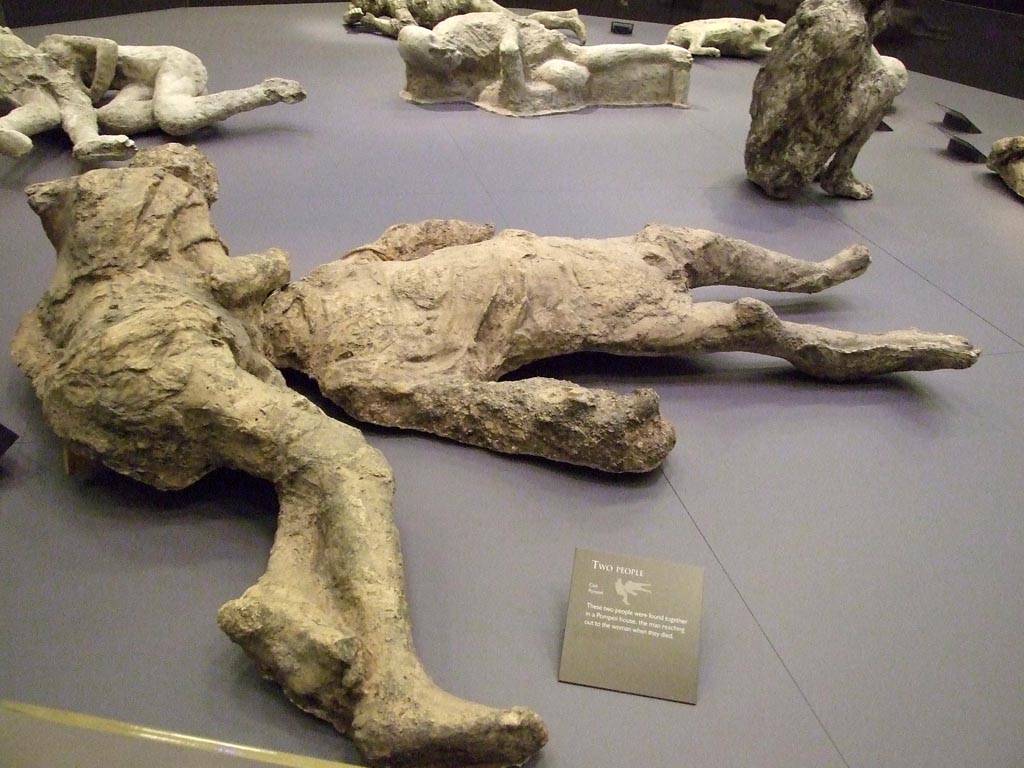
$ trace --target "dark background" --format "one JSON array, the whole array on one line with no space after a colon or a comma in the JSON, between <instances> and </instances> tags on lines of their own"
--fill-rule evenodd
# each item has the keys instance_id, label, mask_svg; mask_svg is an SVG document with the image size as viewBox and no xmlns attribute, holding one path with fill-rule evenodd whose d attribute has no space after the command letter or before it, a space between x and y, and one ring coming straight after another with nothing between
<instances>
[{"instance_id":1,"label":"dark background","mask_svg":"<svg viewBox=\"0 0 1024 768\"><path fill-rule=\"evenodd\" d=\"M946 0L897 0L894 22L876 43L882 52L900 58L910 70L1024 99L1024 4L1019 0L973 0L953 3ZM790 16L800 0L577 0L533 0L520 4L535 9L561 9L571 4L587 15L672 24L700 18L735 16L754 18L760 14L784 20ZM101 4L91 0L0 0L0 21L14 27L53 23L142 11L197 6L251 5L237 0L110 0ZM299 0L278 0L283 3Z\"/></svg>"}]
</instances>

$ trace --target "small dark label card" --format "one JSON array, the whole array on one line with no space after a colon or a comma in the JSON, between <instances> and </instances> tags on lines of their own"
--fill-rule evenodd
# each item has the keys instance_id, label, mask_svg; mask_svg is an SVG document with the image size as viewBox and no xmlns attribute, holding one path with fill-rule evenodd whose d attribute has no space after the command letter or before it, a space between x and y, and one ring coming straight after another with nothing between
<instances>
[{"instance_id":1,"label":"small dark label card","mask_svg":"<svg viewBox=\"0 0 1024 768\"><path fill-rule=\"evenodd\" d=\"M695 704L697 699L699 639L703 591L703 568L653 559L616 555L578 548L575 553L559 676L560 681Z\"/></svg>"}]
</instances>

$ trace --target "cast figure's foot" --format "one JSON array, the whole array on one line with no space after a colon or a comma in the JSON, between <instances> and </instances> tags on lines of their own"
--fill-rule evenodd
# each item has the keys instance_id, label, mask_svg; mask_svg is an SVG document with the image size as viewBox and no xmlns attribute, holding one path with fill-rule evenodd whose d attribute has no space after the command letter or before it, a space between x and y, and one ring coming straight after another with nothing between
<instances>
[{"instance_id":1,"label":"cast figure's foot","mask_svg":"<svg viewBox=\"0 0 1024 768\"><path fill-rule=\"evenodd\" d=\"M868 268L871 262L870 252L866 246L857 244L844 250L822 263L827 275L828 287L850 280L863 274Z\"/></svg>"},{"instance_id":2,"label":"cast figure's foot","mask_svg":"<svg viewBox=\"0 0 1024 768\"><path fill-rule=\"evenodd\" d=\"M361 701L357 704L352 725L352 738L370 764L399 768L411 765L421 766L462 765L478 768L503 768L521 765L537 752L547 742L547 730L537 713L521 707L501 710L460 699L438 688L419 667L409 664L391 679L368 680Z\"/></svg>"},{"instance_id":3,"label":"cast figure's foot","mask_svg":"<svg viewBox=\"0 0 1024 768\"><path fill-rule=\"evenodd\" d=\"M128 136L120 135L105 135L91 140L80 142L74 146L72 154L75 159L84 162L97 162L129 159L136 153L136 144Z\"/></svg>"},{"instance_id":4,"label":"cast figure's foot","mask_svg":"<svg viewBox=\"0 0 1024 768\"><path fill-rule=\"evenodd\" d=\"M580 45L585 45L587 41L587 33L585 25L582 19L581 20L577 14L575 17L569 20L566 28L573 32Z\"/></svg>"},{"instance_id":5,"label":"cast figure's foot","mask_svg":"<svg viewBox=\"0 0 1024 768\"><path fill-rule=\"evenodd\" d=\"M903 371L925 371L947 369L964 369L974 365L981 352L964 337L943 334L927 333L911 329L877 334L850 335L846 338L830 339L825 337L804 339L797 345L792 356L786 356L797 369L814 377L836 381L849 381Z\"/></svg>"},{"instance_id":6,"label":"cast figure's foot","mask_svg":"<svg viewBox=\"0 0 1024 768\"><path fill-rule=\"evenodd\" d=\"M25 155L32 149L33 145L31 138L26 135L14 130L6 128L0 128L0 155L15 157L20 157Z\"/></svg>"},{"instance_id":7,"label":"cast figure's foot","mask_svg":"<svg viewBox=\"0 0 1024 768\"><path fill-rule=\"evenodd\" d=\"M303 87L297 81L280 78L267 78L261 84L265 90L270 94L272 103L282 102L288 104L296 103L300 102L306 98L306 93Z\"/></svg>"},{"instance_id":8,"label":"cast figure's foot","mask_svg":"<svg viewBox=\"0 0 1024 768\"><path fill-rule=\"evenodd\" d=\"M826 171L819 182L822 188L830 195L859 200L870 199L873 195L872 185L861 182L855 178L851 172L832 176Z\"/></svg>"},{"instance_id":9,"label":"cast figure's foot","mask_svg":"<svg viewBox=\"0 0 1024 768\"><path fill-rule=\"evenodd\" d=\"M358 7L350 5L350 6L344 13L342 18L344 26L352 26L358 24L363 19L364 11Z\"/></svg>"}]
</instances>

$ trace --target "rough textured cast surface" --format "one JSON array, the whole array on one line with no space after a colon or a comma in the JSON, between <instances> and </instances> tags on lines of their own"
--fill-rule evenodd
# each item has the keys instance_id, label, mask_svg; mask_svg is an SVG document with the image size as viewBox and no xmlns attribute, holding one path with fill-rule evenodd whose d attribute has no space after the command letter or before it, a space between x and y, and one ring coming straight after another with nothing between
<instances>
[{"instance_id":1,"label":"rough textured cast surface","mask_svg":"<svg viewBox=\"0 0 1024 768\"><path fill-rule=\"evenodd\" d=\"M96 170L74 178L31 186L28 196L58 254L56 274L39 304L21 323L11 350L19 366L30 376L52 428L80 454L92 457L121 473L163 489L185 488L216 467L233 467L273 482L281 502L278 529L266 573L239 598L220 608L219 624L300 707L330 722L350 736L370 762L391 765L507 765L524 761L541 747L547 735L538 715L523 709L497 710L458 699L434 686L413 649L397 530L392 519L393 477L386 461L356 430L330 418L304 398L285 387L281 375L258 350L258 318L264 297L288 281L288 257L278 249L230 259L208 217L214 171L199 152L171 144L155 153L139 152L147 167Z\"/></svg>"},{"instance_id":2,"label":"rough textured cast surface","mask_svg":"<svg viewBox=\"0 0 1024 768\"><path fill-rule=\"evenodd\" d=\"M501 13L474 13L451 18L438 24L433 31L414 26L404 27L399 35L399 50L406 64L407 82L402 98L419 103L468 102L504 115L534 115L577 110L590 105L686 105L692 56L686 51L673 45L603 45L587 47L569 43L563 35L529 19Z\"/></svg>"},{"instance_id":3,"label":"rough textured cast surface","mask_svg":"<svg viewBox=\"0 0 1024 768\"><path fill-rule=\"evenodd\" d=\"M297 103L306 97L299 82L272 77L247 88L207 94L207 70L193 53L171 46L122 46L111 40L82 36L48 35L35 50L5 29L0 27L0 101L5 97L17 107L0 120L0 153L17 156L32 149L30 136L61 124L73 140L75 158L91 161L129 158L136 148L127 136L157 129L175 136L186 135L245 111L276 103ZM120 135L98 136L97 125L114 132ZM92 108L114 90L113 97L96 109Z\"/></svg>"},{"instance_id":4,"label":"rough textured cast surface","mask_svg":"<svg viewBox=\"0 0 1024 768\"><path fill-rule=\"evenodd\" d=\"M271 295L264 307L264 338L274 364L310 373L327 396L355 417L378 424L416 429L504 452L530 454L614 472L639 472L656 468L674 444L673 428L659 415L656 393L644 389L625 396L544 377L500 382L501 376L538 359L582 351L655 356L717 351L750 351L781 357L812 376L839 381L910 369L964 368L974 363L979 352L961 337L906 330L877 334L859 334L782 321L766 303L749 298L730 303L692 301L689 289L714 283L811 294L861 274L869 264L868 250L856 245L821 263L804 261L708 231L650 225L635 236L598 240L543 237L512 229L494 235L489 227L457 221L434 220L390 228L381 238Z\"/></svg>"},{"instance_id":5,"label":"rough textured cast surface","mask_svg":"<svg viewBox=\"0 0 1024 768\"><path fill-rule=\"evenodd\" d=\"M762 14L757 20L731 17L695 20L676 25L669 32L664 42L686 48L693 56L730 57L749 58L768 53L771 45L786 25L781 21L767 18Z\"/></svg>"},{"instance_id":6,"label":"rough textured cast surface","mask_svg":"<svg viewBox=\"0 0 1024 768\"><path fill-rule=\"evenodd\" d=\"M352 0L342 19L347 27L366 27L396 39L404 26L418 26L432 28L442 21L457 15L479 12L493 12L511 15L517 15L492 0ZM572 32L581 44L586 43L586 28L576 9L562 11L542 11L531 13L525 16L550 29L563 29Z\"/></svg>"},{"instance_id":7,"label":"rough textured cast surface","mask_svg":"<svg viewBox=\"0 0 1024 768\"><path fill-rule=\"evenodd\" d=\"M871 198L872 187L857 180L851 171L860 150L874 132L889 106L906 85L906 70L898 60L878 54L871 41L885 26L891 0L804 0L774 44L756 78L750 110L752 121L746 144L745 159L747 176L771 197L790 198L814 180L829 194L857 199Z\"/></svg>"},{"instance_id":8,"label":"rough textured cast surface","mask_svg":"<svg viewBox=\"0 0 1024 768\"><path fill-rule=\"evenodd\" d=\"M97 118L89 93L71 73L62 67L47 53L28 45L6 27L0 27L0 110L9 109L0 119L0 155L19 157L28 153L33 145L31 136L61 125L72 141L74 158L87 162L131 157L135 150L134 144L127 135L100 136Z\"/></svg>"},{"instance_id":9,"label":"rough textured cast surface","mask_svg":"<svg viewBox=\"0 0 1024 768\"><path fill-rule=\"evenodd\" d=\"M1024 136L1001 138L993 144L987 162L987 167L996 172L1011 189L1024 198Z\"/></svg>"}]
</instances>

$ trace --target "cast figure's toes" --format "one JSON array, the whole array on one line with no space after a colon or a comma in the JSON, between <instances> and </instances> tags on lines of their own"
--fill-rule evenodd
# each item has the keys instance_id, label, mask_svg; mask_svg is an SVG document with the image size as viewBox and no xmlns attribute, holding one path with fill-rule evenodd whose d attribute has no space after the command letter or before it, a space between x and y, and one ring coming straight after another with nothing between
<instances>
[{"instance_id":1,"label":"cast figure's toes","mask_svg":"<svg viewBox=\"0 0 1024 768\"><path fill-rule=\"evenodd\" d=\"M865 245L856 244L844 250L827 260L823 264L830 279L830 285L841 283L859 276L867 270L871 262L870 251Z\"/></svg>"},{"instance_id":2,"label":"cast figure's toes","mask_svg":"<svg viewBox=\"0 0 1024 768\"><path fill-rule=\"evenodd\" d=\"M873 195L872 185L858 181L850 172L831 179L826 173L820 181L821 187L830 195L859 200L870 199Z\"/></svg>"},{"instance_id":3,"label":"cast figure's toes","mask_svg":"<svg viewBox=\"0 0 1024 768\"><path fill-rule=\"evenodd\" d=\"M262 85L268 92L271 96L274 102L282 102L288 104L300 102L306 98L306 93L301 84L296 81L280 78L269 78L263 81Z\"/></svg>"},{"instance_id":4,"label":"cast figure's toes","mask_svg":"<svg viewBox=\"0 0 1024 768\"><path fill-rule=\"evenodd\" d=\"M576 18L570 20L567 28L572 31L579 42L580 45L585 45L587 41L587 33L585 25L582 19L577 16Z\"/></svg>"},{"instance_id":5,"label":"cast figure's toes","mask_svg":"<svg viewBox=\"0 0 1024 768\"><path fill-rule=\"evenodd\" d=\"M74 146L72 154L75 159L84 162L97 162L129 159L136 153L136 145L128 136L120 135L105 135L91 140L80 142Z\"/></svg>"},{"instance_id":6,"label":"cast figure's toes","mask_svg":"<svg viewBox=\"0 0 1024 768\"><path fill-rule=\"evenodd\" d=\"M425 676L405 671L400 682L393 681L378 688L371 681L366 695L356 708L351 737L370 764L399 768L406 766L466 766L470 768L504 768L521 765L540 750L548 740L547 730L539 715L526 708L497 709L460 699L440 689Z\"/></svg>"}]
</instances>

